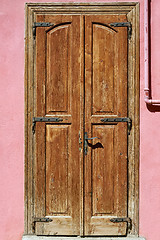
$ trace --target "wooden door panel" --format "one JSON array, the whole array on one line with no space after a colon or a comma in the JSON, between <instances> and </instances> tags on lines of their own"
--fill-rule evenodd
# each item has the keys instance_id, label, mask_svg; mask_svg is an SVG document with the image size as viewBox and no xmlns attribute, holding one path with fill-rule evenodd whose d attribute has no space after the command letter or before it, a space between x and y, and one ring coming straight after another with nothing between
<instances>
[{"instance_id":1,"label":"wooden door panel","mask_svg":"<svg viewBox=\"0 0 160 240\"><path fill-rule=\"evenodd\" d=\"M95 139L89 144L87 156L87 165L86 169L87 187L85 206L85 213L86 223L85 227L86 231L85 235L93 235L97 236L102 235L125 235L127 230L127 223L113 223L109 220L112 218L121 217L127 217L127 143L127 123L119 123L117 124L111 124L97 125L93 124L91 137L97 136L100 139ZM90 164L91 166L90 170L89 168Z\"/></svg>"},{"instance_id":2,"label":"wooden door panel","mask_svg":"<svg viewBox=\"0 0 160 240\"><path fill-rule=\"evenodd\" d=\"M68 212L70 203L69 200L70 196L68 192L68 178L70 174L68 171L70 170L68 165L70 161L69 148L71 135L70 130L70 126L58 125L47 125L46 128L46 215L49 216L56 215L54 214L70 215Z\"/></svg>"},{"instance_id":3,"label":"wooden door panel","mask_svg":"<svg viewBox=\"0 0 160 240\"><path fill-rule=\"evenodd\" d=\"M56 26L50 30L48 30L46 35L47 39L47 70L46 89L46 93L47 97L46 102L46 113L49 114L56 112L58 113L64 112L70 114L70 105L71 101L70 96L70 84L71 74L70 70L71 60L71 50L72 46L71 37L71 23L63 23Z\"/></svg>"},{"instance_id":4,"label":"wooden door panel","mask_svg":"<svg viewBox=\"0 0 160 240\"><path fill-rule=\"evenodd\" d=\"M104 17L96 15L92 18L91 16L85 16L86 21L85 50L85 72L86 78L90 77L90 82L85 83L89 92L89 97L91 93L91 99L88 100L91 101L91 115L110 115L127 116L127 84L125 84L127 81L127 27L119 28L111 28L109 24L113 22L123 22L127 21L126 15L117 16L115 15L111 16L109 15Z\"/></svg>"},{"instance_id":5,"label":"wooden door panel","mask_svg":"<svg viewBox=\"0 0 160 240\"><path fill-rule=\"evenodd\" d=\"M35 234L38 235L55 235L53 236L60 235L73 235L73 223L72 218L68 216L58 217L53 216L52 219L53 221L50 223L37 222L36 225ZM67 230L66 228L67 225Z\"/></svg>"},{"instance_id":6,"label":"wooden door panel","mask_svg":"<svg viewBox=\"0 0 160 240\"><path fill-rule=\"evenodd\" d=\"M98 216L98 215L102 216L104 214L112 214L114 211L114 202L115 198L114 196L116 189L114 189L115 183L115 178L116 172L114 160L114 153L116 146L116 141L115 137L116 135L115 130L116 132L115 126L117 125L107 125L103 126L99 125L92 125L92 130L93 136L97 136L100 140L93 140L93 148L91 145L92 151L91 155L92 157L92 175L93 173L92 180L92 202L93 216Z\"/></svg>"},{"instance_id":7,"label":"wooden door panel","mask_svg":"<svg viewBox=\"0 0 160 240\"><path fill-rule=\"evenodd\" d=\"M127 20L125 15L118 16L114 15L93 15L91 16L85 16L85 99L85 131L89 137L99 137L88 144L88 151L85 157L85 203L84 207L85 223L85 235L92 235L97 236L102 235L106 236L110 235L117 236L126 234L127 228L127 223L112 223L110 219L118 217L127 217L127 123L110 123L104 124L100 119L114 117L127 117L127 29L123 27L121 28L111 28L109 24L115 22L123 22Z\"/></svg>"},{"instance_id":8,"label":"wooden door panel","mask_svg":"<svg viewBox=\"0 0 160 240\"><path fill-rule=\"evenodd\" d=\"M110 222L110 218L102 217L92 217L91 221L90 230L86 235L99 236L124 236L126 235L127 223L117 223L119 224L112 223Z\"/></svg>"},{"instance_id":9,"label":"wooden door panel","mask_svg":"<svg viewBox=\"0 0 160 240\"><path fill-rule=\"evenodd\" d=\"M112 235L126 235L126 223L120 224L116 224L117 226L110 221L111 218L121 217L125 217L127 213L126 211L127 205L127 147L126 143L127 139L127 124L121 123L116 124L98 125L92 125L92 130L93 136L97 136L99 140L93 139L93 145L90 146L91 150L91 187L92 191L91 198L91 235L101 235L103 231L103 235L109 235L112 231ZM112 227L114 230L110 231Z\"/></svg>"},{"instance_id":10,"label":"wooden door panel","mask_svg":"<svg viewBox=\"0 0 160 240\"><path fill-rule=\"evenodd\" d=\"M93 114L97 114L106 113L116 114L116 105L117 101L116 100L117 95L116 68L115 70L116 62L115 64L116 56L116 42L115 44L116 31L112 29L108 26L100 23L93 23L92 26L92 35L93 33L92 40L93 47L92 66L92 104Z\"/></svg>"},{"instance_id":11,"label":"wooden door panel","mask_svg":"<svg viewBox=\"0 0 160 240\"><path fill-rule=\"evenodd\" d=\"M39 22L52 22L54 25L50 27L36 27L36 33L35 46L36 56L35 73L36 71L35 87L36 104L35 117L58 117L62 120L57 123L52 122L48 123L40 122L36 122L35 141L35 157L34 166L35 184L34 195L35 207L34 212L35 218L39 218L48 217L52 219L52 222L35 222L35 233L38 235L80 235L80 217L82 209L81 202L82 197L80 188L81 182L81 154L79 150L79 133L82 137L82 122L80 118L83 113L82 104L80 100L82 89L81 83L82 79L82 56L81 46L82 42L80 32L80 25L81 17L69 15L38 15L36 21Z\"/></svg>"}]
</instances>

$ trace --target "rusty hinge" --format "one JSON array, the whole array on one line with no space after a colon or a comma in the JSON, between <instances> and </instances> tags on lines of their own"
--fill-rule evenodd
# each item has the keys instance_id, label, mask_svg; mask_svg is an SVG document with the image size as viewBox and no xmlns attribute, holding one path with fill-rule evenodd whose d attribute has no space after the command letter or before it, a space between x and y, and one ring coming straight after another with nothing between
<instances>
[{"instance_id":1,"label":"rusty hinge","mask_svg":"<svg viewBox=\"0 0 160 240\"><path fill-rule=\"evenodd\" d=\"M126 217L124 218L113 218L109 220L114 223L127 222L128 226L128 229L131 230L132 228L132 220L130 218Z\"/></svg>"},{"instance_id":2,"label":"rusty hinge","mask_svg":"<svg viewBox=\"0 0 160 240\"><path fill-rule=\"evenodd\" d=\"M132 33L132 26L131 22L116 22L114 23L110 23L110 26L117 27L127 27L128 31L128 37L130 40Z\"/></svg>"},{"instance_id":3,"label":"rusty hinge","mask_svg":"<svg viewBox=\"0 0 160 240\"><path fill-rule=\"evenodd\" d=\"M34 22L33 27L33 36L35 40L36 34L36 27L49 27L55 25L53 23L47 22Z\"/></svg>"},{"instance_id":4,"label":"rusty hinge","mask_svg":"<svg viewBox=\"0 0 160 240\"><path fill-rule=\"evenodd\" d=\"M63 121L63 119L58 117L53 117L55 118L51 117L33 117L32 124L32 132L34 135L35 131L36 122L58 122Z\"/></svg>"},{"instance_id":5,"label":"rusty hinge","mask_svg":"<svg viewBox=\"0 0 160 240\"><path fill-rule=\"evenodd\" d=\"M33 231L35 231L35 226L36 222L46 222L46 223L54 221L50 218L44 217L42 218L34 218L32 228L33 226Z\"/></svg>"},{"instance_id":6,"label":"rusty hinge","mask_svg":"<svg viewBox=\"0 0 160 240\"><path fill-rule=\"evenodd\" d=\"M117 118L102 118L101 121L104 122L116 122L114 123L123 122L127 122L128 124L128 133L129 135L132 127L132 120L129 118L124 117L126 118L119 118L121 117Z\"/></svg>"}]
</instances>

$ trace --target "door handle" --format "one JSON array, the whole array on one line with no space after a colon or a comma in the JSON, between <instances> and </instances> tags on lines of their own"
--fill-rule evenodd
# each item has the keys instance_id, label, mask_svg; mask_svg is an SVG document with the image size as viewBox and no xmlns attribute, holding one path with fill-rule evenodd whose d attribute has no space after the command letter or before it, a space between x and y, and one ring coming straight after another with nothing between
<instances>
[{"instance_id":1,"label":"door handle","mask_svg":"<svg viewBox=\"0 0 160 240\"><path fill-rule=\"evenodd\" d=\"M85 138L85 140L90 140L98 138L99 139L98 137L93 137L91 138Z\"/></svg>"},{"instance_id":2,"label":"door handle","mask_svg":"<svg viewBox=\"0 0 160 240\"><path fill-rule=\"evenodd\" d=\"M92 140L97 138L98 140L99 138L100 137L96 137L88 138L88 136L87 132L85 132L84 137L84 151L85 155L87 155L88 149L88 140Z\"/></svg>"}]
</instances>

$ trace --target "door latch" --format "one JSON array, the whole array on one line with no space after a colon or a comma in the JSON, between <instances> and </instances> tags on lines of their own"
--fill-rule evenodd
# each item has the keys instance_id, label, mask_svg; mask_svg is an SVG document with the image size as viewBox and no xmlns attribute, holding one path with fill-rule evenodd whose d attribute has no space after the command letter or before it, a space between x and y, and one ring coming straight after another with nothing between
<instances>
[{"instance_id":1,"label":"door latch","mask_svg":"<svg viewBox=\"0 0 160 240\"><path fill-rule=\"evenodd\" d=\"M34 233L35 231L35 226L36 222L50 222L54 221L50 218L45 217L41 218L34 218L33 225L32 224L33 228Z\"/></svg>"}]
</instances>

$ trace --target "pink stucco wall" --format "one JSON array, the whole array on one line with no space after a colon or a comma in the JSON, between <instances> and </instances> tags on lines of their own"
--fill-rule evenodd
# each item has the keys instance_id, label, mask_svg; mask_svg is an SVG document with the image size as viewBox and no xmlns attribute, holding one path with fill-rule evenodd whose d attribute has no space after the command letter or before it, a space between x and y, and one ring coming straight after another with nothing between
<instances>
[{"instance_id":1,"label":"pink stucco wall","mask_svg":"<svg viewBox=\"0 0 160 240\"><path fill-rule=\"evenodd\" d=\"M24 182L24 121L24 10L25 0L1 0L0 3L0 91L0 239L5 240L20 240L23 234L24 216L23 188ZM151 108L147 109L143 99L144 78L143 55L143 0L140 0L141 5L140 26L141 33L140 38L141 56L140 63L141 71L140 84L141 88L140 105L140 196L140 235L145 236L147 240L160 240L160 149L159 141L160 139L160 108ZM152 52L152 95L156 98L160 98L160 64L159 60L160 52L160 29L159 25L160 17L159 13L160 5L160 0L153 0L151 4L152 6L152 44L151 48ZM36 1L39 2L46 2L44 1Z\"/></svg>"}]
</instances>

